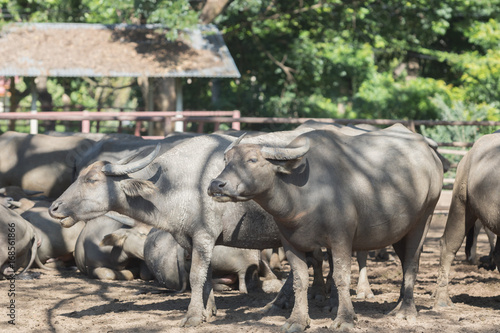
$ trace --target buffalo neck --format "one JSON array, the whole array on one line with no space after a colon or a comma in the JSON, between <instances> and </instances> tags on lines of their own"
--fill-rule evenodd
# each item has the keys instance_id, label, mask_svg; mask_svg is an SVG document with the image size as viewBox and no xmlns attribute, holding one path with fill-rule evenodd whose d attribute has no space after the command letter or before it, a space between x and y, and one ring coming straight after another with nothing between
<instances>
[{"instance_id":1,"label":"buffalo neck","mask_svg":"<svg viewBox=\"0 0 500 333\"><path fill-rule=\"evenodd\" d=\"M303 204L299 187L287 181L286 177L277 175L272 185L269 189L258 196L254 197L254 201L258 203L261 207L274 217L275 221L283 225L292 226L307 215L310 211Z\"/></svg>"}]
</instances>

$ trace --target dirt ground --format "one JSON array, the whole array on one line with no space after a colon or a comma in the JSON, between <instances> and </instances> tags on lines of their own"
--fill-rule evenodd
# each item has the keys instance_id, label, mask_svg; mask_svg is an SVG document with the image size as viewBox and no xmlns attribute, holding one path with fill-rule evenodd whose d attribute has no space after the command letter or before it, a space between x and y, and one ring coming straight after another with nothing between
<instances>
[{"instance_id":1,"label":"dirt ground","mask_svg":"<svg viewBox=\"0 0 500 333\"><path fill-rule=\"evenodd\" d=\"M100 281L86 278L77 271L44 271L35 268L31 274L39 277L31 280L15 280L16 327L8 324L8 281L0 281L1 311L0 332L53 332L167 332L172 333L211 332L224 333L247 332L278 332L291 310L280 310L270 315L259 315L259 309L272 300L275 294L256 291L246 295L233 291L216 294L217 316L210 322L196 328L179 328L178 324L188 307L190 293L172 294L158 293L163 290L153 283L139 280L129 281ZM415 300L419 313L416 323L401 322L384 314L393 308L398 297L402 275L399 260L382 262L369 260L369 278L376 298L368 300L358 300L354 297L358 274L357 263L353 260L351 294L358 321L352 332L500 332L500 274L496 271L489 271L465 264L463 247L459 252L453 266L450 294L456 306L438 312L433 310L432 294L436 283L439 253L438 244L447 216L439 213L434 219L426 240L415 290ZM327 332L332 320L332 314L323 308L327 303L313 300L308 304L312 325L306 332ZM486 235L482 233L479 239L478 254L487 255L489 251Z\"/></svg>"}]
</instances>

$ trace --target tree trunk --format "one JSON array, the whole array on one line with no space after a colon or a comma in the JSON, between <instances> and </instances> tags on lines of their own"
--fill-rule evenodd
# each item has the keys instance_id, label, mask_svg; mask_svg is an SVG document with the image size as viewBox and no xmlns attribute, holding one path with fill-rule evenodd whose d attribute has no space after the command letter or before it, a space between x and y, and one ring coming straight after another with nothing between
<instances>
[{"instance_id":1,"label":"tree trunk","mask_svg":"<svg viewBox=\"0 0 500 333\"><path fill-rule=\"evenodd\" d=\"M200 15L200 19L203 24L207 24L212 23L215 18L222 12L229 0L207 0L202 10Z\"/></svg>"}]
</instances>

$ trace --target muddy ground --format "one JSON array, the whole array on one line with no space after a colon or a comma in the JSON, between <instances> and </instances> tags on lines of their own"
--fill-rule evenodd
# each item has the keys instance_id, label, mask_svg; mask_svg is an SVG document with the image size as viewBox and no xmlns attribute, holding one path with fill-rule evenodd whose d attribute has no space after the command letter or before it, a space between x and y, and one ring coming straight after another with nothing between
<instances>
[{"instance_id":1,"label":"muddy ground","mask_svg":"<svg viewBox=\"0 0 500 333\"><path fill-rule=\"evenodd\" d=\"M255 291L247 295L234 291L215 294L219 313L212 321L196 328L179 328L178 324L188 307L190 293L173 294L157 293L163 290L153 283L139 280L129 281L100 281L86 278L77 271L44 271L35 268L31 273L39 277L32 280L15 280L15 327L8 324L8 281L0 281L1 305L0 332L64 332L166 332L173 333L210 332L225 333L248 332L278 332L290 312L286 310L280 310L268 316L259 314L259 309L272 300L275 294ZM353 332L500 332L500 274L496 271L489 271L466 264L463 247L459 252L453 266L450 294L455 304L454 308L434 312L432 295L436 284L439 252L438 242L447 216L439 213L434 219L426 240L415 290L415 299L419 315L416 323L411 324L405 321L400 321L384 314L393 308L398 297L402 275L399 260L382 262L369 260L369 278L376 298L368 300L358 300L354 297L358 273L356 261L352 262L352 298L358 321ZM332 314L324 309L326 302L310 301L309 308L312 323L307 332L327 332L332 320ZM486 255L489 250L486 235L480 234L478 251L479 255Z\"/></svg>"}]
</instances>

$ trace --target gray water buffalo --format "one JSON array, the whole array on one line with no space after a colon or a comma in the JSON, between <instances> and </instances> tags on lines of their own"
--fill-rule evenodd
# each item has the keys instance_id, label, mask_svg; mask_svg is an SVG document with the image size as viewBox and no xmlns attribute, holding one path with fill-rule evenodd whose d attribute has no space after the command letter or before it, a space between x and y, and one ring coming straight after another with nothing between
<instances>
[{"instance_id":1,"label":"gray water buffalo","mask_svg":"<svg viewBox=\"0 0 500 333\"><path fill-rule=\"evenodd\" d=\"M130 156L132 156L148 147L154 148L157 144L160 144L160 150L159 154L161 154L179 143L192 137L191 135L183 134L174 134L162 139L156 139L152 140L134 136L118 137L106 137L99 141L82 155L75 164L75 176L77 176L82 169L96 161L101 161L116 162Z\"/></svg>"},{"instance_id":2,"label":"gray water buffalo","mask_svg":"<svg viewBox=\"0 0 500 333\"><path fill-rule=\"evenodd\" d=\"M440 240L441 250L439 272L435 297L435 308L447 307L453 304L448 292L448 288L450 268L457 252L461 246L468 231L473 227L478 219L486 229L491 230L495 235L500 235L500 197L498 190L500 186L500 174L498 166L500 162L500 133L496 132L485 136L477 140L469 152L463 157L458 166L452 194L452 199L444 233ZM493 253L493 261L500 270L500 244L498 236Z\"/></svg>"},{"instance_id":3,"label":"gray water buffalo","mask_svg":"<svg viewBox=\"0 0 500 333\"><path fill-rule=\"evenodd\" d=\"M6 132L0 136L0 187L15 185L27 190L42 191L47 197L58 197L72 183L75 164L79 157L95 144L93 140L77 137L53 137L41 134L34 135L11 132Z\"/></svg>"},{"instance_id":4,"label":"gray water buffalo","mask_svg":"<svg viewBox=\"0 0 500 333\"><path fill-rule=\"evenodd\" d=\"M171 234L163 230L157 229L152 229L148 235L144 244L144 259L149 269L159 283L167 288L179 291L183 291L189 288L189 273L191 269L191 255L177 243ZM238 290L243 293L248 293L247 283L247 279L257 284L259 283L259 273L266 279L277 279L266 262L262 260L260 250L234 248L218 245L214 247L211 261L212 271L212 280L215 290L227 290L228 286L238 282Z\"/></svg>"},{"instance_id":5,"label":"gray water buffalo","mask_svg":"<svg viewBox=\"0 0 500 333\"><path fill-rule=\"evenodd\" d=\"M221 174L209 184L208 193L217 201L232 205L236 202L252 200L260 205L273 216L281 234L284 247L294 275L295 304L291 315L282 329L287 332L295 332L305 330L310 324L307 302L308 276L304 253L320 246L331 248L334 262L334 280L338 293L338 306L337 315L331 327L335 329L352 327L356 318L349 292L352 251L378 249L392 244L402 263L403 279L399 300L393 314L414 321L417 315L413 294L421 249L441 190L443 175L443 167L437 155L422 136L414 133L400 125L395 125L386 129L355 136L349 136L333 131L313 131L299 136L285 148L271 148L264 145L240 144L229 148L224 157L226 165Z\"/></svg>"},{"instance_id":6,"label":"gray water buffalo","mask_svg":"<svg viewBox=\"0 0 500 333\"><path fill-rule=\"evenodd\" d=\"M48 260L57 259L63 262L72 262L76 242L84 226L84 222L79 222L69 228L63 228L58 221L50 216L48 209L53 201L39 200L35 200L32 207L20 215L33 226L38 236L39 241L39 245L37 249L36 265L42 268L46 268L43 266ZM21 199L22 202L29 199Z\"/></svg>"},{"instance_id":7,"label":"gray water buffalo","mask_svg":"<svg viewBox=\"0 0 500 333\"><path fill-rule=\"evenodd\" d=\"M33 226L24 219L17 213L10 209L11 201L9 198L0 198L0 278L9 278L16 274L21 267L23 269L20 274L27 270L35 261L37 250L39 240Z\"/></svg>"},{"instance_id":8,"label":"gray water buffalo","mask_svg":"<svg viewBox=\"0 0 500 333\"><path fill-rule=\"evenodd\" d=\"M64 262L72 262L76 241L83 227L84 223L80 222L69 228L63 228L58 221L49 215L48 208L52 202L45 197L38 195L42 192L35 192L24 190L17 186L9 186L0 189L0 196L12 197L18 203L18 207L12 209L33 226L38 238L38 245L36 253L35 264L40 268L48 269L44 264L49 260L54 259L58 259Z\"/></svg>"},{"instance_id":9,"label":"gray water buffalo","mask_svg":"<svg viewBox=\"0 0 500 333\"><path fill-rule=\"evenodd\" d=\"M143 260L139 259L143 252L143 244L149 228L139 224L135 229L138 237L143 237L142 242L138 244L131 239L126 242L109 239L105 239L106 236L123 229L131 230L128 228L124 227L122 223L116 221L106 216L100 216L86 222L76 242L74 255L76 264L80 272L90 277L105 280L131 280L137 277L142 277L149 280L149 273Z\"/></svg>"},{"instance_id":10,"label":"gray water buffalo","mask_svg":"<svg viewBox=\"0 0 500 333\"><path fill-rule=\"evenodd\" d=\"M89 220L99 217L109 211L114 211L162 230L168 231L181 246L192 253L192 264L190 273L191 299L187 314L181 321L181 326L197 326L217 313L212 288L211 279L206 278L212 274L210 264L215 244L244 248L262 249L280 247L281 241L277 227L270 215L254 202L222 204L216 202L206 195L206 189L210 181L223 167L223 152L235 138L223 135L208 135L193 138L181 143L155 158L155 153L140 160L118 165L99 161L82 170L78 178L53 204L50 209L51 216L61 220L62 225L69 226L80 220ZM265 134L251 139L255 141L270 144L285 145L306 130ZM291 284L291 280L273 304L282 305L288 296L287 291Z\"/></svg>"}]
</instances>

